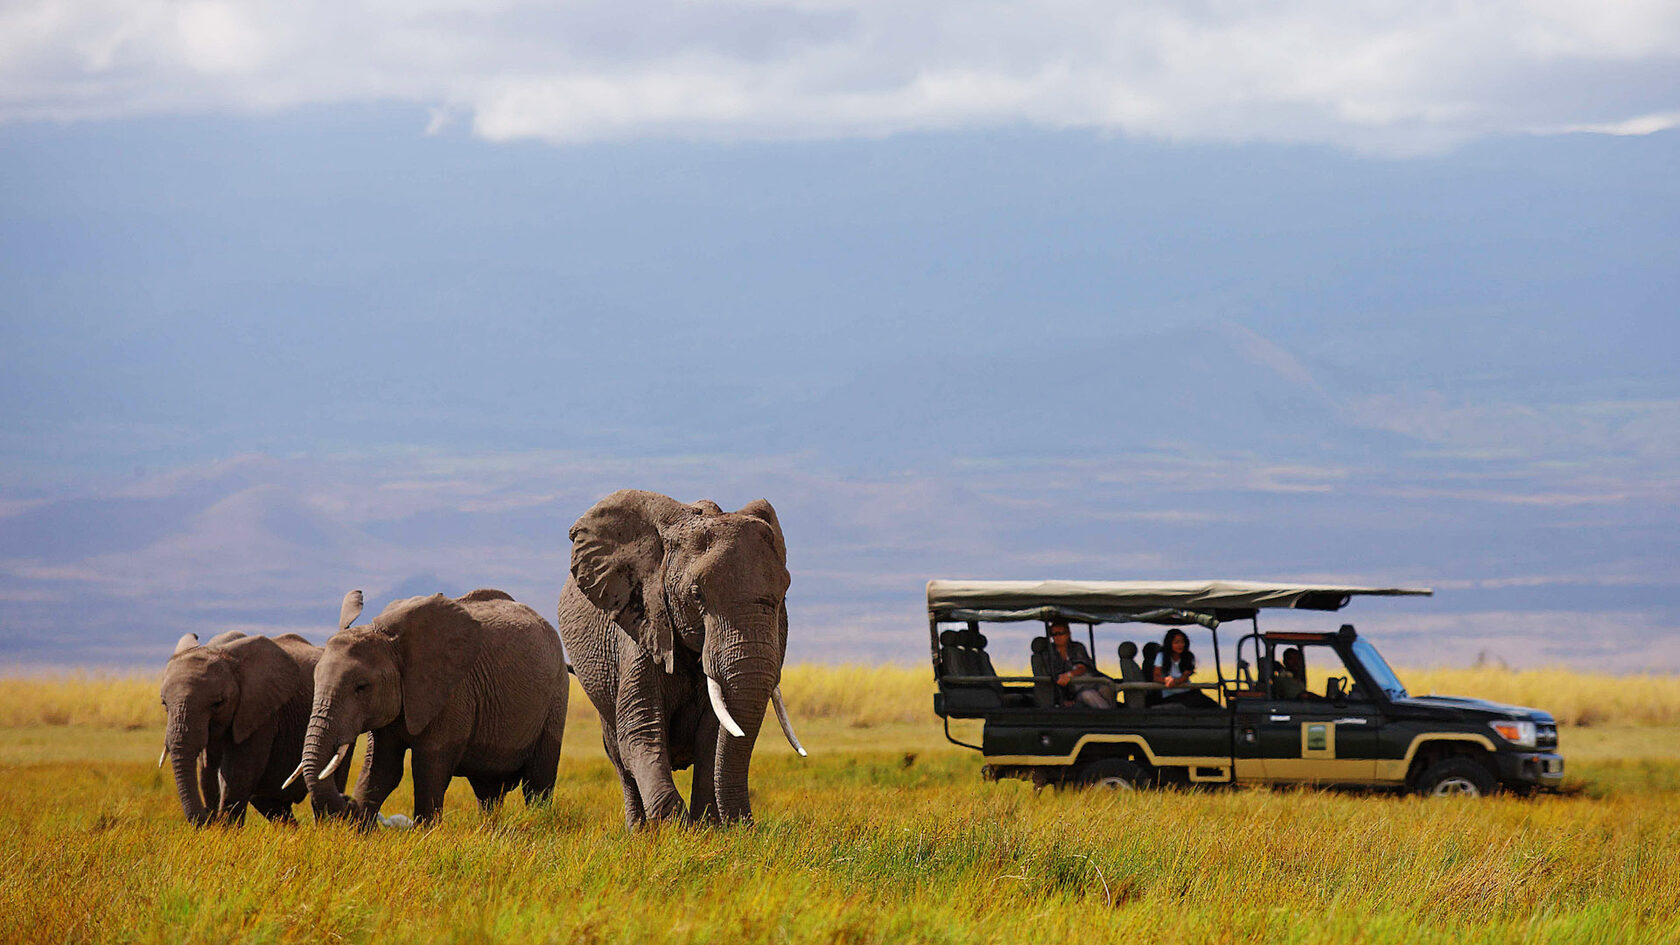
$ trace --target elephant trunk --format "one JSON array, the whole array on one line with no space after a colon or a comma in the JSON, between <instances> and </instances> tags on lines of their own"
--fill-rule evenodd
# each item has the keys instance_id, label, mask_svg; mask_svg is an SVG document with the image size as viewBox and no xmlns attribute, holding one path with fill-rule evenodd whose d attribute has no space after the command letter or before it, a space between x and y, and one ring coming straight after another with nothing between
<instances>
[{"instance_id":1,"label":"elephant trunk","mask_svg":"<svg viewBox=\"0 0 1680 945\"><path fill-rule=\"evenodd\" d=\"M341 744L349 739L340 739L332 722L330 704L318 704L312 713L307 729L300 769L312 800L317 808L333 814L343 814L348 807L348 802L338 790L329 768L340 751Z\"/></svg>"},{"instance_id":2,"label":"elephant trunk","mask_svg":"<svg viewBox=\"0 0 1680 945\"><path fill-rule=\"evenodd\" d=\"M199 759L208 738L207 732L202 735L193 729L203 726L191 726L181 711L171 710L166 735L166 753L169 757L180 803L187 820L195 826L202 826L209 823L213 814L200 795L199 778Z\"/></svg>"},{"instance_id":3,"label":"elephant trunk","mask_svg":"<svg viewBox=\"0 0 1680 945\"><path fill-rule=\"evenodd\" d=\"M748 776L752 752L780 674L780 651L773 616L764 627L759 619L746 622L739 633L728 621L708 619L708 652L702 655L710 690L722 703L741 734L730 732L726 723L719 726L713 770L715 800L719 817L724 822L751 822Z\"/></svg>"}]
</instances>

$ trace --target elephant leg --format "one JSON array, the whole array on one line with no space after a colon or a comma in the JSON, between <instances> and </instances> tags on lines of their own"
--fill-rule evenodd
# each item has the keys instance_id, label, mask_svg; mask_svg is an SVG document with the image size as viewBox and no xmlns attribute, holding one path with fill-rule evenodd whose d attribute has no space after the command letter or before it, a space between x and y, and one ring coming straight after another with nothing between
<instances>
[{"instance_id":1,"label":"elephant leg","mask_svg":"<svg viewBox=\"0 0 1680 945\"><path fill-rule=\"evenodd\" d=\"M289 826L296 826L297 822L291 804L278 797L272 796L266 796L259 798L253 798L250 803L264 818L273 823Z\"/></svg>"},{"instance_id":2,"label":"elephant leg","mask_svg":"<svg viewBox=\"0 0 1680 945\"><path fill-rule=\"evenodd\" d=\"M417 824L428 824L436 820L442 813L446 791L463 754L463 745L417 745L411 750L411 766L414 794L414 820Z\"/></svg>"},{"instance_id":3,"label":"elephant leg","mask_svg":"<svg viewBox=\"0 0 1680 945\"><path fill-rule=\"evenodd\" d=\"M469 776L468 780L483 811L487 814L492 813L500 808L507 785L501 775L490 776Z\"/></svg>"},{"instance_id":4,"label":"elephant leg","mask_svg":"<svg viewBox=\"0 0 1680 945\"><path fill-rule=\"evenodd\" d=\"M557 767L560 754L565 721L565 704L563 700L551 709L550 716L539 739L532 756L520 772L520 782L527 806L547 802L551 797L557 776Z\"/></svg>"},{"instance_id":5,"label":"elephant leg","mask_svg":"<svg viewBox=\"0 0 1680 945\"><path fill-rule=\"evenodd\" d=\"M391 735L379 736L369 732L368 745L362 770L357 782L352 805L353 816L368 822L378 813L385 800L401 782L403 774L403 762L406 748ZM318 819L328 813L316 806L315 812ZM342 772L334 772L335 777Z\"/></svg>"},{"instance_id":6,"label":"elephant leg","mask_svg":"<svg viewBox=\"0 0 1680 945\"><path fill-rule=\"evenodd\" d=\"M619 776L624 799L626 827L632 830L639 829L646 821L646 815L642 805L640 792L634 779L624 765L619 754L616 734L604 726L602 740L604 750Z\"/></svg>"},{"instance_id":7,"label":"elephant leg","mask_svg":"<svg viewBox=\"0 0 1680 945\"><path fill-rule=\"evenodd\" d=\"M715 767L715 756L720 727L717 717L708 710L702 715L695 738L694 764L690 805L690 817L695 823L721 824L721 817L716 800Z\"/></svg>"},{"instance_id":8,"label":"elephant leg","mask_svg":"<svg viewBox=\"0 0 1680 945\"><path fill-rule=\"evenodd\" d=\"M220 797L220 817L225 823L236 825L243 824L246 806L256 791L258 782L267 764L273 739L273 730L258 730L244 743L231 747L221 754L220 764L216 773Z\"/></svg>"},{"instance_id":9,"label":"elephant leg","mask_svg":"<svg viewBox=\"0 0 1680 945\"><path fill-rule=\"evenodd\" d=\"M630 656L624 669L615 713L619 755L637 786L645 816L652 821L685 817L686 808L673 780L666 719L661 694L660 668L644 655L638 653Z\"/></svg>"}]
</instances>

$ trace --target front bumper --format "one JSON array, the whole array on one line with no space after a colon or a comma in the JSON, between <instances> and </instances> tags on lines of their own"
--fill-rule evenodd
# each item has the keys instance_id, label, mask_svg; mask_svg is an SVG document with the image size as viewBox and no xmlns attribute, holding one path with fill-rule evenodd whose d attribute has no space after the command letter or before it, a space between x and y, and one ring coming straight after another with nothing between
<instances>
[{"instance_id":1,"label":"front bumper","mask_svg":"<svg viewBox=\"0 0 1680 945\"><path fill-rule=\"evenodd\" d=\"M1494 755L1498 761L1500 783L1508 787L1539 787L1554 790L1562 784L1564 773L1564 760L1561 755L1550 752L1501 752Z\"/></svg>"}]
</instances>

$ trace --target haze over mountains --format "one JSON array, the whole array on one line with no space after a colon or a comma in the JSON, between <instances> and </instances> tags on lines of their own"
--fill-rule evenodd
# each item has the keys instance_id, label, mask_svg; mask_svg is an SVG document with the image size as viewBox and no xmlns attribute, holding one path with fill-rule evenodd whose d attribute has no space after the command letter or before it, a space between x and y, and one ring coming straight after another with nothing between
<instances>
[{"instance_id":1,"label":"haze over mountains","mask_svg":"<svg viewBox=\"0 0 1680 945\"><path fill-rule=\"evenodd\" d=\"M396 596L499 585L549 615L565 576L568 525L605 491L629 485L736 507L762 495L775 502L791 541L795 658L916 661L924 652L921 587L929 577L1294 578L1436 586L1434 600L1363 602L1347 615L1402 661L1468 663L1482 648L1506 660L1679 670L1680 388L1673 300L1680 296L1680 137L1497 139L1426 159L1378 160L1307 146L1172 146L1078 133L953 134L756 146L635 142L563 149L412 136L412 109L339 109L267 119L151 119L75 127L0 127L0 281L8 287L0 384L0 658L11 664L159 664L178 633L241 629L326 635L345 589L365 588L371 609Z\"/></svg>"}]
</instances>

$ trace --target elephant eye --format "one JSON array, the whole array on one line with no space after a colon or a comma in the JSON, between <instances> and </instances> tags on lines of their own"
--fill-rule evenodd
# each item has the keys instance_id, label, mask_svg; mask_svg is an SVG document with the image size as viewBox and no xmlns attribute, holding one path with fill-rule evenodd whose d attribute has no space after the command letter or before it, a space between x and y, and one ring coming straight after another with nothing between
<instances>
[{"instance_id":1,"label":"elephant eye","mask_svg":"<svg viewBox=\"0 0 1680 945\"><path fill-rule=\"evenodd\" d=\"M356 683L353 691L360 692L366 691L369 687L369 684L365 681Z\"/></svg>"}]
</instances>

